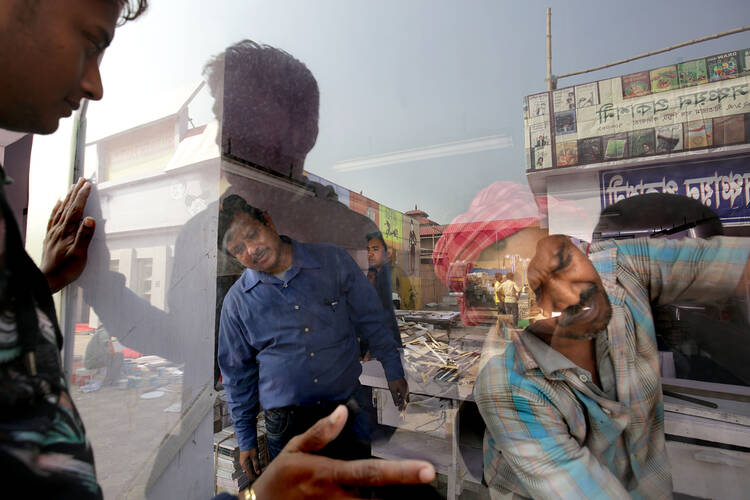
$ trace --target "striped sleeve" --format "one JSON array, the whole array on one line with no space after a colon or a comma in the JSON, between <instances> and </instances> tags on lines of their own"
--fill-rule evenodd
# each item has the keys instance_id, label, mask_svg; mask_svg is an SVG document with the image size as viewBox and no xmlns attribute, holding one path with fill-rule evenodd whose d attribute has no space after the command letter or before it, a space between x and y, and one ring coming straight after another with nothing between
<instances>
[{"instance_id":1,"label":"striped sleeve","mask_svg":"<svg viewBox=\"0 0 750 500\"><path fill-rule=\"evenodd\" d=\"M648 286L651 302L662 304L685 302L712 303L725 299L733 293L743 273L750 254L750 238L715 237L708 239L689 239L677 240L655 239L638 239L619 244L619 251L629 262L635 272L641 275L642 282Z\"/></svg>"},{"instance_id":2,"label":"striped sleeve","mask_svg":"<svg viewBox=\"0 0 750 500\"><path fill-rule=\"evenodd\" d=\"M618 499L630 498L618 479L592 455L588 448L579 444L571 435L568 427L561 414L540 386L513 370L513 347L509 346L505 353L492 358L482 370L477 379L474 396L491 437L488 441L493 449L484 451L494 455L491 460L501 455L509 465L524 491L515 491L519 494L537 499Z\"/></svg>"}]
</instances>

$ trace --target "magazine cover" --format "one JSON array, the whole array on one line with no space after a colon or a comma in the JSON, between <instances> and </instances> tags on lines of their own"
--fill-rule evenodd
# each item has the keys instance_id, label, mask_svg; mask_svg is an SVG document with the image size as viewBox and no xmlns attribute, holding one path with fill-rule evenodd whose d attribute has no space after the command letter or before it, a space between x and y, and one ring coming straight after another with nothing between
<instances>
[{"instance_id":1,"label":"magazine cover","mask_svg":"<svg viewBox=\"0 0 750 500\"><path fill-rule=\"evenodd\" d=\"M683 131L682 124L672 124L674 125L661 126L655 128L656 142L656 151L659 153L669 153L683 150Z\"/></svg>"},{"instance_id":2,"label":"magazine cover","mask_svg":"<svg viewBox=\"0 0 750 500\"><path fill-rule=\"evenodd\" d=\"M604 136L602 140L602 145L604 153L604 160L616 160L626 158L628 157L627 137L627 133L618 133Z\"/></svg>"},{"instance_id":3,"label":"magazine cover","mask_svg":"<svg viewBox=\"0 0 750 500\"><path fill-rule=\"evenodd\" d=\"M654 128L634 131L629 132L628 140L630 148L630 157L647 156L655 153L655 143Z\"/></svg>"},{"instance_id":4,"label":"magazine cover","mask_svg":"<svg viewBox=\"0 0 750 500\"><path fill-rule=\"evenodd\" d=\"M745 142L745 119L743 115L733 115L731 116L718 117L713 119L713 146L737 144Z\"/></svg>"},{"instance_id":5,"label":"magazine cover","mask_svg":"<svg viewBox=\"0 0 750 500\"><path fill-rule=\"evenodd\" d=\"M708 77L706 63L705 59L697 59L680 63L678 67L680 87L688 87L707 83Z\"/></svg>"},{"instance_id":6,"label":"magazine cover","mask_svg":"<svg viewBox=\"0 0 750 500\"><path fill-rule=\"evenodd\" d=\"M587 164L601 162L603 157L602 152L602 143L600 137L590 138L582 139L578 141L578 149L579 163L583 164Z\"/></svg>"},{"instance_id":7,"label":"magazine cover","mask_svg":"<svg viewBox=\"0 0 750 500\"><path fill-rule=\"evenodd\" d=\"M650 71L650 83L653 94L679 88L679 80L676 65L670 65Z\"/></svg>"},{"instance_id":8,"label":"magazine cover","mask_svg":"<svg viewBox=\"0 0 750 500\"><path fill-rule=\"evenodd\" d=\"M712 56L706 59L708 73L710 81L718 81L730 78L736 78L738 75L738 51L734 51L729 53Z\"/></svg>"},{"instance_id":9,"label":"magazine cover","mask_svg":"<svg viewBox=\"0 0 750 500\"><path fill-rule=\"evenodd\" d=\"M581 108L597 105L599 104L598 85L595 81L594 83L588 83L590 84L580 85L575 87L576 107Z\"/></svg>"},{"instance_id":10,"label":"magazine cover","mask_svg":"<svg viewBox=\"0 0 750 500\"><path fill-rule=\"evenodd\" d=\"M529 111L530 117L541 116L549 114L549 93L544 93L528 96Z\"/></svg>"},{"instance_id":11,"label":"magazine cover","mask_svg":"<svg viewBox=\"0 0 750 500\"><path fill-rule=\"evenodd\" d=\"M623 100L622 81L620 77L617 77L606 80L598 81L599 95L599 102L602 104L619 102Z\"/></svg>"},{"instance_id":12,"label":"magazine cover","mask_svg":"<svg viewBox=\"0 0 750 500\"><path fill-rule=\"evenodd\" d=\"M570 141L568 142L558 142L556 145L557 161L556 166L560 167L576 165L578 162L578 158L577 141Z\"/></svg>"},{"instance_id":13,"label":"magazine cover","mask_svg":"<svg viewBox=\"0 0 750 500\"><path fill-rule=\"evenodd\" d=\"M573 110L576 109L576 103L575 92L573 87L553 91L553 110L556 114L561 111Z\"/></svg>"},{"instance_id":14,"label":"magazine cover","mask_svg":"<svg viewBox=\"0 0 750 500\"><path fill-rule=\"evenodd\" d=\"M551 146L547 146L541 147L532 148L532 154L533 168L536 170L546 169L552 167L552 150Z\"/></svg>"},{"instance_id":15,"label":"magazine cover","mask_svg":"<svg viewBox=\"0 0 750 500\"><path fill-rule=\"evenodd\" d=\"M707 147L713 145L712 125L712 121L709 119L686 122L685 127L685 149L693 149Z\"/></svg>"},{"instance_id":16,"label":"magazine cover","mask_svg":"<svg viewBox=\"0 0 750 500\"><path fill-rule=\"evenodd\" d=\"M742 75L750 75L750 48L746 49L739 50L739 57L738 55L739 63L739 69Z\"/></svg>"},{"instance_id":17,"label":"magazine cover","mask_svg":"<svg viewBox=\"0 0 750 500\"><path fill-rule=\"evenodd\" d=\"M577 132L576 127L576 111L555 112L555 134L559 136L560 135L573 134Z\"/></svg>"},{"instance_id":18,"label":"magazine cover","mask_svg":"<svg viewBox=\"0 0 750 500\"><path fill-rule=\"evenodd\" d=\"M541 121L535 122L531 122L529 125L529 144L533 147L551 146L551 126L550 121L538 119Z\"/></svg>"},{"instance_id":19,"label":"magazine cover","mask_svg":"<svg viewBox=\"0 0 750 500\"><path fill-rule=\"evenodd\" d=\"M624 99L647 95L650 93L650 76L648 71L643 71L641 72L635 73L628 75L622 76L622 86Z\"/></svg>"}]
</instances>

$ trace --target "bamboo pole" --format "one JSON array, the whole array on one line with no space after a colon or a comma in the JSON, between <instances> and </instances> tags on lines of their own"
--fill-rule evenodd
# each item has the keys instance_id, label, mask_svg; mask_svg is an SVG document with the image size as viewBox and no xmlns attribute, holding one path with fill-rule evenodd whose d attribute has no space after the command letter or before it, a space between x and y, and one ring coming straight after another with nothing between
<instances>
[{"instance_id":1,"label":"bamboo pole","mask_svg":"<svg viewBox=\"0 0 750 500\"><path fill-rule=\"evenodd\" d=\"M591 72L630 62L635 60L670 51L689 45L715 39L734 34L750 30L750 25L719 33L677 44L659 50L646 53L588 69L564 74L556 76L556 79L568 77ZM551 72L550 65L551 63L549 54L551 45L550 38L549 15L549 8L548 10L548 79ZM548 90L552 89L548 85Z\"/></svg>"},{"instance_id":2,"label":"bamboo pole","mask_svg":"<svg viewBox=\"0 0 750 500\"><path fill-rule=\"evenodd\" d=\"M546 63L546 70L547 90L553 90L557 87L554 81L553 82L552 69L551 28L551 8L548 7L546 10L546 40L547 44Z\"/></svg>"}]
</instances>

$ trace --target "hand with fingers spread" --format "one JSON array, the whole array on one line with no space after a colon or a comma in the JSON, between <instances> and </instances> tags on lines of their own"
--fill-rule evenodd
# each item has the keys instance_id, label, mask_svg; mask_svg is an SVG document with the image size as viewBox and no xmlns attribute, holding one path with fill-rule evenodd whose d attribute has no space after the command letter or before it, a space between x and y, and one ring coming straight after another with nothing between
<instances>
[{"instance_id":1,"label":"hand with fingers spread","mask_svg":"<svg viewBox=\"0 0 750 500\"><path fill-rule=\"evenodd\" d=\"M90 217L83 218L83 211L91 189L91 184L82 178L71 188L64 201L58 201L52 211L47 227L47 231L44 242L41 269L45 276L53 293L58 291L78 278L85 266L88 253L88 248L95 229L95 220Z\"/></svg>"},{"instance_id":2,"label":"hand with fingers spread","mask_svg":"<svg viewBox=\"0 0 750 500\"><path fill-rule=\"evenodd\" d=\"M320 420L306 432L293 438L256 481L252 486L258 500L282 498L288 500L308 498L347 499L357 498L356 487L367 487L406 484L422 484L431 482L435 477L435 468L427 462L412 460L396 461L373 459L350 461L336 460L313 454L338 436L347 421L347 408L341 404L330 416Z\"/></svg>"}]
</instances>

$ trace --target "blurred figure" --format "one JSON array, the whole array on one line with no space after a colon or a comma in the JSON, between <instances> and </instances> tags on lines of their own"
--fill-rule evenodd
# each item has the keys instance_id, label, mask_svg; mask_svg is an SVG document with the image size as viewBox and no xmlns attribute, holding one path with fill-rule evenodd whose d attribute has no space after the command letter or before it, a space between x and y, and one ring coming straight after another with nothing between
<instances>
[{"instance_id":1,"label":"blurred figure","mask_svg":"<svg viewBox=\"0 0 750 500\"><path fill-rule=\"evenodd\" d=\"M500 289L502 293L504 305L505 314L509 314L513 316L512 324L514 328L518 326L518 300L521 289L514 281L514 274L512 272L505 274L505 278L501 285Z\"/></svg>"},{"instance_id":2,"label":"blurred figure","mask_svg":"<svg viewBox=\"0 0 750 500\"><path fill-rule=\"evenodd\" d=\"M495 281L493 286L494 294L494 299L497 309L499 315L505 314L505 309L504 305L503 294L501 286L504 279L504 276L500 273L495 273Z\"/></svg>"},{"instance_id":3,"label":"blurred figure","mask_svg":"<svg viewBox=\"0 0 750 500\"><path fill-rule=\"evenodd\" d=\"M375 288L388 320L393 337L399 347L402 346L401 338L392 300L392 292L390 286L390 275L387 254L387 246L383 237L379 231L370 233L366 236L368 253L368 279ZM364 352L368 352L365 348Z\"/></svg>"}]
</instances>

